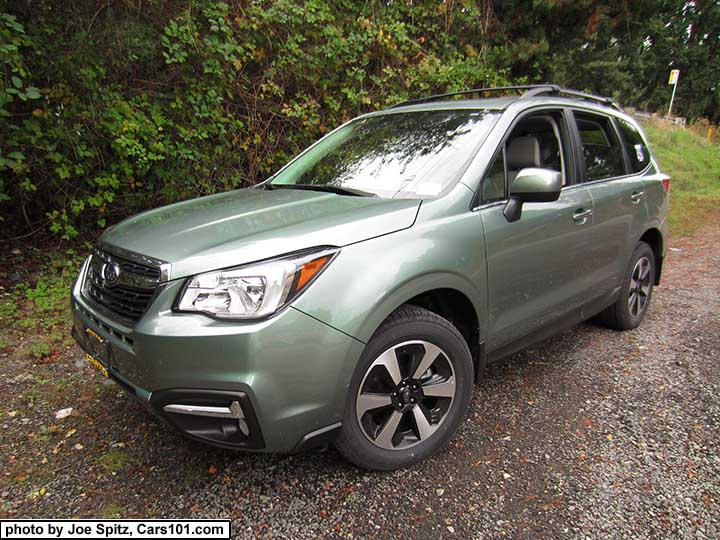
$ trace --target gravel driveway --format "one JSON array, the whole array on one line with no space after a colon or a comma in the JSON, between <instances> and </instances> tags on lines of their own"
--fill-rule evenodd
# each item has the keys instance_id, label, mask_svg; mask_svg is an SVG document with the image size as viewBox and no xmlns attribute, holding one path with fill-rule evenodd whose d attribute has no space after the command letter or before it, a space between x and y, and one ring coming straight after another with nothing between
<instances>
[{"instance_id":1,"label":"gravel driveway","mask_svg":"<svg viewBox=\"0 0 720 540\"><path fill-rule=\"evenodd\" d=\"M27 379L27 361L8 355L3 359L0 392L4 400L0 448L6 468L2 478L2 515L21 517L121 516L126 517L231 517L238 538L596 538L720 538L720 404L720 249L720 226L708 226L692 238L673 240L661 288L657 289L645 323L637 330L621 334L586 323L492 367L476 390L468 417L446 452L410 470L375 475L352 468L334 450L285 457L228 453L186 441L156 422L115 387L106 385L89 368L78 362L79 350L73 347L54 364L33 365L34 380ZM65 380L64 386L29 400L42 380ZM61 420L52 417L57 408L73 406L73 415Z\"/></svg>"}]
</instances>

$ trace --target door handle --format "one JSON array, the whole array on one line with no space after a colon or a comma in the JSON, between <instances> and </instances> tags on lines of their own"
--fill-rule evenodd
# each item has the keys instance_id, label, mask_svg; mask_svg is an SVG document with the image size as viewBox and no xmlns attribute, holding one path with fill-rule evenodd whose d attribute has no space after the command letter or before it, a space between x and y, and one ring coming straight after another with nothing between
<instances>
[{"instance_id":1,"label":"door handle","mask_svg":"<svg viewBox=\"0 0 720 540\"><path fill-rule=\"evenodd\" d=\"M573 219L578 225L582 225L586 223L588 218L594 213L591 209L585 210L582 208L578 209L573 215Z\"/></svg>"},{"instance_id":2,"label":"door handle","mask_svg":"<svg viewBox=\"0 0 720 540\"><path fill-rule=\"evenodd\" d=\"M634 191L630 196L631 200L633 204L638 204L644 193L643 191Z\"/></svg>"}]
</instances>

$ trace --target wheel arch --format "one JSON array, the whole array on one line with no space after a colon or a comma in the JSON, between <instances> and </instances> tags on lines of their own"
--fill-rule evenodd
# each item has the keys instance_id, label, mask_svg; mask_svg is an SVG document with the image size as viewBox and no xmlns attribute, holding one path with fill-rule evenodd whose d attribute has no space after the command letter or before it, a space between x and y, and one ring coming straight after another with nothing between
<instances>
[{"instance_id":1,"label":"wheel arch","mask_svg":"<svg viewBox=\"0 0 720 540\"><path fill-rule=\"evenodd\" d=\"M652 227L648 229L640 236L639 240L648 244L653 251L655 260L655 266L656 270L655 274L654 285L659 285L662 270L664 247L664 239L661 232L658 228Z\"/></svg>"},{"instance_id":2,"label":"wheel arch","mask_svg":"<svg viewBox=\"0 0 720 540\"><path fill-rule=\"evenodd\" d=\"M472 354L475 379L479 380L485 364L483 326L482 312L478 308L477 302L473 302L472 297L478 298L472 286L456 275L443 273L420 276L411 282L406 283L385 297L376 307L366 321L362 333L369 340L385 319L402 306L409 304L424 308L446 319L455 326L464 338Z\"/></svg>"}]
</instances>

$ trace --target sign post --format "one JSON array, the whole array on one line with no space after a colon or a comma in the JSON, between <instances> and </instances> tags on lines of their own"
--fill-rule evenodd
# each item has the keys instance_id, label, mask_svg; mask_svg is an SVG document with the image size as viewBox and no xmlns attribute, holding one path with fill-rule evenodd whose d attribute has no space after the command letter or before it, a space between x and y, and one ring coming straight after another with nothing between
<instances>
[{"instance_id":1,"label":"sign post","mask_svg":"<svg viewBox=\"0 0 720 540\"><path fill-rule=\"evenodd\" d=\"M680 70L678 69L671 70L668 82L669 85L673 85L673 89L670 102L667 117L671 116L673 104L678 82L679 78Z\"/></svg>"}]
</instances>

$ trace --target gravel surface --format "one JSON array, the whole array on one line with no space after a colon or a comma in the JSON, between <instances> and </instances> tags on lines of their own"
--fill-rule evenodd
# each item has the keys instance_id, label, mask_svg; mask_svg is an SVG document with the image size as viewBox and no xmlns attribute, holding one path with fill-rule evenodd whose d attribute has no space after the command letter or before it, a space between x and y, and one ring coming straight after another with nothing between
<instances>
[{"instance_id":1,"label":"gravel surface","mask_svg":"<svg viewBox=\"0 0 720 540\"><path fill-rule=\"evenodd\" d=\"M0 450L5 469L0 477L0 514L5 517L231 517L236 538L529 538L720 538L720 405L718 400L720 380L720 226L707 226L692 238L673 240L661 287L656 290L645 323L636 331L618 333L586 323L489 368L485 380L476 389L468 417L446 451L412 469L383 474L369 473L353 468L333 450L286 457L230 453L186 441L161 425L114 386L105 384L79 359L80 352L74 346L53 362L32 365L12 353L3 355L0 371ZM74 407L69 417L55 420L54 412L65 407Z\"/></svg>"}]
</instances>

